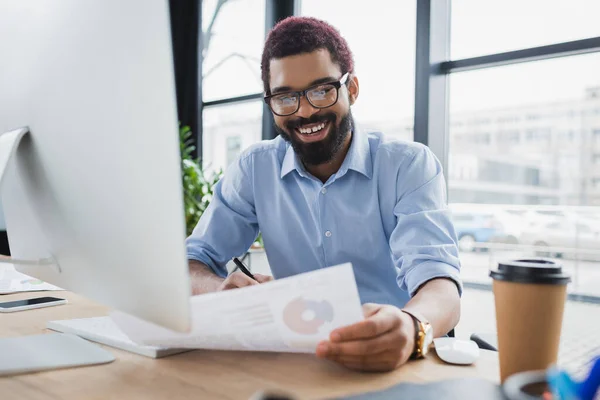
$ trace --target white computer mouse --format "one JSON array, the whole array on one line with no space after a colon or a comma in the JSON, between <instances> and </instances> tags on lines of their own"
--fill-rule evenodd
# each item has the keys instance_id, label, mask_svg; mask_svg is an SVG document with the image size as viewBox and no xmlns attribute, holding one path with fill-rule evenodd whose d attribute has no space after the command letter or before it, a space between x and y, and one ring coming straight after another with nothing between
<instances>
[{"instance_id":1,"label":"white computer mouse","mask_svg":"<svg viewBox=\"0 0 600 400\"><path fill-rule=\"evenodd\" d=\"M435 338L434 343L436 351L439 357L444 361L451 364L468 365L474 363L478 358L480 353L479 348L475 342L471 340L463 340L449 337Z\"/></svg>"}]
</instances>

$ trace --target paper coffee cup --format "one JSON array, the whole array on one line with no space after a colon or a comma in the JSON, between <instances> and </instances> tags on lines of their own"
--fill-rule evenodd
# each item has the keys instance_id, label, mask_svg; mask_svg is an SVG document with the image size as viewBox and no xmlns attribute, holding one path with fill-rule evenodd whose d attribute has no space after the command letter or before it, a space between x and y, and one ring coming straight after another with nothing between
<instances>
[{"instance_id":1,"label":"paper coffee cup","mask_svg":"<svg viewBox=\"0 0 600 400\"><path fill-rule=\"evenodd\" d=\"M570 281L570 276L563 272L561 265L553 261L544 259L525 259L500 263L497 269L490 272L493 281L498 337L498 347L500 363L501 383L513 374L526 371L545 370L557 361L567 285Z\"/></svg>"}]
</instances>

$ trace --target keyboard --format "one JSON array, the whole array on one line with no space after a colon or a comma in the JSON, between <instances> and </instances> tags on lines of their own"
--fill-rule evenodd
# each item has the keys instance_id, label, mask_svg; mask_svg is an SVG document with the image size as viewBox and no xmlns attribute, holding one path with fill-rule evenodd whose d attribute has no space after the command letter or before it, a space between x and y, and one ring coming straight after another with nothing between
<instances>
[{"instance_id":1,"label":"keyboard","mask_svg":"<svg viewBox=\"0 0 600 400\"><path fill-rule=\"evenodd\" d=\"M109 316L104 317L99 317L76 319L48 321L47 328L59 332L73 334L88 340L151 358L159 358L192 350L190 349L181 349L142 345L136 343L130 340L117 326Z\"/></svg>"}]
</instances>

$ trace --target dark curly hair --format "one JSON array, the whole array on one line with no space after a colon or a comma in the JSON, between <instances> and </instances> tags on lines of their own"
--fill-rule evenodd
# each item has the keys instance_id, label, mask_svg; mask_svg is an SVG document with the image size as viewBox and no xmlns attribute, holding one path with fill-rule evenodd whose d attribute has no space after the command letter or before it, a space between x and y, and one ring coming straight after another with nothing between
<instances>
[{"instance_id":1,"label":"dark curly hair","mask_svg":"<svg viewBox=\"0 0 600 400\"><path fill-rule=\"evenodd\" d=\"M354 64L353 56L346 41L334 27L324 21L309 17L288 17L277 24L268 34L263 50L261 64L262 79L265 93L270 94L269 82L270 78L270 60L289 56L312 52L321 49L328 50L333 61L339 65L343 73L353 72Z\"/></svg>"}]
</instances>

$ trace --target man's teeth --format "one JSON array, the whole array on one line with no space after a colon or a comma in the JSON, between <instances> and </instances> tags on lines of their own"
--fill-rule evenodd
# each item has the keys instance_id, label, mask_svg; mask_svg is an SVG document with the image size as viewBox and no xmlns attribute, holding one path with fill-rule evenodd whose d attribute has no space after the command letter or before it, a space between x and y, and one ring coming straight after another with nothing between
<instances>
[{"instance_id":1,"label":"man's teeth","mask_svg":"<svg viewBox=\"0 0 600 400\"><path fill-rule=\"evenodd\" d=\"M315 126L311 128L298 128L301 134L310 134L315 133L319 131L324 128L326 124L325 123L321 123L321 124Z\"/></svg>"}]
</instances>

